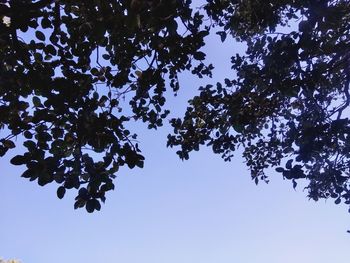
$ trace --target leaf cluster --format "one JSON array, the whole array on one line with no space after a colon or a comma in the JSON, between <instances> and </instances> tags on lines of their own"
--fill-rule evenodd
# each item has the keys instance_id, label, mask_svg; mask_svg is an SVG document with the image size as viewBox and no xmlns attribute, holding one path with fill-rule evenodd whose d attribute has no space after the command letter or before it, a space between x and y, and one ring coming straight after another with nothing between
<instances>
[{"instance_id":1,"label":"leaf cluster","mask_svg":"<svg viewBox=\"0 0 350 263\"><path fill-rule=\"evenodd\" d=\"M201 87L201 93L192 99L183 119L173 119L174 134L169 135L169 146L182 145L178 153L181 158L187 159L191 151L199 149L201 145L211 146L214 152L222 155L225 160L230 160L235 150L242 146L244 159L256 183L260 180L269 181L264 171L272 166L286 179L292 180L295 188L299 179L306 179L309 198L316 200L323 198L334 198L337 204L343 200L346 204L350 204L350 191L349 187L350 173L349 167L350 161L350 124L348 108L350 101L349 89L350 77L349 21L350 6L348 1L253 1L208 1L206 8L208 15L213 19L213 26L223 42L229 34L245 43L247 48L245 53L231 56L232 68L236 73L237 77L225 79L223 83Z\"/></svg>"},{"instance_id":2,"label":"leaf cluster","mask_svg":"<svg viewBox=\"0 0 350 263\"><path fill-rule=\"evenodd\" d=\"M135 132L127 129L132 121L144 121L150 130L159 128L168 116L165 93L169 89L176 93L180 87L177 75L186 70L198 77L211 76L213 65L205 63L206 54L201 50L209 33L216 33L223 42L233 38L247 45L244 54L229 54L235 76L226 78L221 82L200 87L198 95L191 99L184 117L170 120L175 132L168 136L168 147L179 147L177 152L181 159L188 159L190 152L199 150L202 145L208 145L228 162L240 146L254 182L267 181L266 168L273 167L296 187L298 179L307 182L308 196L313 199L334 198L336 203L344 202L350 205L350 155L349 85L350 77L350 6L347 0L316 0L312 1L276 0L207 0L201 8L194 8L189 0L153 0L149 1L129 0L102 0L70 1L66 0L10 1L0 0L0 17L10 22L0 22L0 127L5 134L0 139L0 157L17 146L14 139L20 136L24 139L24 152L11 160L12 164L27 167L22 176L43 185L54 182L59 185L57 192L58 198L63 198L67 189L77 188L75 208L84 207L90 212L101 209L100 201L105 202L105 193L114 188L114 179L120 167L143 167L144 159L139 148Z\"/></svg>"},{"instance_id":3,"label":"leaf cluster","mask_svg":"<svg viewBox=\"0 0 350 263\"><path fill-rule=\"evenodd\" d=\"M202 25L202 16L190 10L190 1L140 1L138 6L132 1L98 0L78 1L50 0L27 1L0 1L0 17L10 17L10 24L0 23L0 126L4 134L0 140L0 156L4 156L10 149L16 148L15 138L23 137L24 152L12 158L10 163L27 167L22 176L42 186L54 182L59 185L57 192L58 198L63 198L67 189L78 189L75 208L85 207L89 213L100 209L100 201L105 202L105 192L114 189L114 179L119 168L127 165L130 169L144 166L144 160L136 140L137 136L126 128L131 121L144 121L149 127L155 129L163 125L163 121L170 112L164 108L166 100L164 96L167 81L174 92L179 89L178 74L185 70L193 70L193 74L202 76L210 74L210 67L203 64L204 55L200 50L208 33Z\"/></svg>"}]
</instances>

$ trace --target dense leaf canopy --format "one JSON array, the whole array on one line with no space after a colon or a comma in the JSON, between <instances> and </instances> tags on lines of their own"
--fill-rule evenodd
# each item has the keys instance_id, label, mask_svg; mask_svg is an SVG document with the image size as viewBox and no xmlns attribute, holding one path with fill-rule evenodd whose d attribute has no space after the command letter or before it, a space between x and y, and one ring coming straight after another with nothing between
<instances>
[{"instance_id":1,"label":"dense leaf canopy","mask_svg":"<svg viewBox=\"0 0 350 263\"><path fill-rule=\"evenodd\" d=\"M4 156L10 149L17 147L13 138L24 137L23 154L15 156L10 163L17 165L25 165L26 169L22 176L43 185L56 181L60 185L57 192L59 199L64 196L66 189L79 189L75 207L85 207L90 212L100 209L100 201L105 201L105 192L114 188L113 179L121 166L126 165L130 168L143 167L144 158L139 149L134 132L125 127L129 121L143 121L152 129L162 126L169 113L165 106L165 90L170 89L176 93L179 88L178 74L187 70L197 77L211 76L213 65L204 63L206 55L201 49L208 34L217 34L221 41L239 41L245 43L247 48L244 54L229 54L236 77L199 88L199 93L190 102L184 117L170 120L175 132L168 136L168 146L180 148L177 152L182 159L189 159L189 153L203 145L211 146L214 152L229 160L236 149L242 147L243 155L255 181L267 180L264 169L273 167L296 186L296 179L306 179L309 198L315 199L332 197L337 204L343 200L350 205L349 175L350 121L347 117L350 100L349 88L350 52L350 4L344 0L316 0L308 1L282 0L208 0L197 7L188 0L123 0L93 0L81 1L55 0L0 0L0 125L1 129L0 155Z\"/></svg>"}]
</instances>

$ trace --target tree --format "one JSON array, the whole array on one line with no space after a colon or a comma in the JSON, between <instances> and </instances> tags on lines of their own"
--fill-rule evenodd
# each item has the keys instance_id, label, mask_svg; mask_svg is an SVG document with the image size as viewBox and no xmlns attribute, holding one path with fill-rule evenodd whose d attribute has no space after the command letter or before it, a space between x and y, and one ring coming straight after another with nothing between
<instances>
[{"instance_id":1,"label":"tree","mask_svg":"<svg viewBox=\"0 0 350 263\"><path fill-rule=\"evenodd\" d=\"M269 167L277 167L276 171L281 173L284 178L292 180L295 188L298 179L308 179L308 196L315 200L322 198L334 198L337 204L343 200L350 205L349 176L350 123L348 110L350 101L349 89L350 71L349 20L350 6L348 1L252 1L209 1L205 9L222 31L217 32L223 40L230 34L248 45L245 55L236 55L232 57L232 68L238 73L235 79L225 79L224 84L218 83L214 86L202 87L199 95L193 98L183 120L173 119L174 135L169 137L169 146L181 145L181 149L178 153L182 159L187 159L189 151L196 150L203 144L211 145L214 152L222 155L225 160L230 160L233 151L241 145L244 150L243 155L256 183L260 180L267 180L264 170Z\"/></svg>"},{"instance_id":2,"label":"tree","mask_svg":"<svg viewBox=\"0 0 350 263\"><path fill-rule=\"evenodd\" d=\"M60 199L64 196L66 189L74 188L79 189L74 208L85 207L89 213L100 209L100 201L105 201L105 192L114 188L113 179L120 166L126 165L130 168L143 167L144 159L135 140L137 136L124 127L126 122L137 120L148 123L148 127L154 129L161 126L169 111L163 108L165 101L164 95L166 79L175 93L179 87L177 76L180 71L191 70L197 75L210 75L210 66L206 66L201 62L205 55L198 50L204 45L203 39L208 33L200 28L203 21L200 13L192 14L188 1L52 1L48 0L34 1L0 1L0 15L11 22L0 24L0 74L1 96L0 105L1 127L9 133L1 139L0 150L1 156L16 146L12 138L22 135L25 139L23 144L26 149L22 155L15 156L10 162L15 165L25 165L27 169L21 176L43 185L53 182L61 184L56 193ZM179 34L178 25L180 21L184 28L183 33ZM123 100L127 100L129 104L123 105ZM91 155L91 151L98 154Z\"/></svg>"},{"instance_id":3,"label":"tree","mask_svg":"<svg viewBox=\"0 0 350 263\"><path fill-rule=\"evenodd\" d=\"M0 263L20 263L20 261L16 260L11 259L13 260L4 260L0 258Z\"/></svg>"},{"instance_id":4,"label":"tree","mask_svg":"<svg viewBox=\"0 0 350 263\"><path fill-rule=\"evenodd\" d=\"M12 138L23 136L25 151L11 160L13 165L26 165L26 170L22 176L43 185L54 182L60 185L56 193L61 199L67 189L79 189L74 208L85 207L89 213L100 209L100 201L105 201L105 193L114 188L113 180L120 166L143 167L144 160L136 141L137 135L125 128L129 121L144 121L151 130L160 127L170 112L164 108L165 100L164 93L168 86L176 93L180 87L177 75L188 70L198 77L211 76L212 65L203 63L206 55L200 50L205 44L205 37L210 33L215 33L224 41L232 41L232 37L248 45L245 55L232 54L232 68L238 73L236 78L200 88L200 94L192 99L183 119L173 119L174 134L168 136L168 147L180 146L179 157L187 160L191 151L199 149L200 145L209 145L228 162L237 147L241 146L255 182L268 180L263 170L272 166L287 179L291 179L295 187L298 179L308 179L309 197L314 199L331 197L350 204L349 179L349 120L345 117L349 102L349 4L345 1L330 1L322 0L306 1L208 0L199 8L191 7L191 0L155 0L141 1L91 0L87 1L43 0L2 1L0 3L0 17L4 18L0 26L0 110L1 128L8 133L0 140L0 155L4 156L10 149L17 147Z\"/></svg>"}]
</instances>

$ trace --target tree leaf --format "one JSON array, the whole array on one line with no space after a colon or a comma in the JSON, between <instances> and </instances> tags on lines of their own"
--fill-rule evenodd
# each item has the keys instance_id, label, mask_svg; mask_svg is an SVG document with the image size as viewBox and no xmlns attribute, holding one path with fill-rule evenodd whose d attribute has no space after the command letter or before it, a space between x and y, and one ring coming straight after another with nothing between
<instances>
[{"instance_id":1,"label":"tree leaf","mask_svg":"<svg viewBox=\"0 0 350 263\"><path fill-rule=\"evenodd\" d=\"M35 34L36 38L42 41L45 41L46 38L44 33L40 31L36 31Z\"/></svg>"},{"instance_id":2,"label":"tree leaf","mask_svg":"<svg viewBox=\"0 0 350 263\"><path fill-rule=\"evenodd\" d=\"M66 189L62 186L60 186L57 190L57 197L60 199L62 199L64 196L66 192Z\"/></svg>"},{"instance_id":3,"label":"tree leaf","mask_svg":"<svg viewBox=\"0 0 350 263\"><path fill-rule=\"evenodd\" d=\"M18 155L14 157L10 160L11 164L16 165L21 165L26 164L27 160L27 158L25 158L25 157L21 155Z\"/></svg>"}]
</instances>

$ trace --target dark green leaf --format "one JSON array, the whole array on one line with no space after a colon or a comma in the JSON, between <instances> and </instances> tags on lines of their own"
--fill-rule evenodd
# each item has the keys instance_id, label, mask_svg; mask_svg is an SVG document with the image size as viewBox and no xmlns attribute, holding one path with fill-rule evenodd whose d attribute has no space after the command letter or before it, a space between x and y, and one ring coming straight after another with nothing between
<instances>
[{"instance_id":1,"label":"dark green leaf","mask_svg":"<svg viewBox=\"0 0 350 263\"><path fill-rule=\"evenodd\" d=\"M26 163L27 162L27 158L25 158L25 157L21 155L16 155L18 156L13 157L10 162L12 163L10 164L17 165L22 165Z\"/></svg>"},{"instance_id":2,"label":"dark green leaf","mask_svg":"<svg viewBox=\"0 0 350 263\"><path fill-rule=\"evenodd\" d=\"M45 41L46 38L44 33L40 31L36 31L35 34L36 38L42 41Z\"/></svg>"},{"instance_id":3,"label":"dark green leaf","mask_svg":"<svg viewBox=\"0 0 350 263\"><path fill-rule=\"evenodd\" d=\"M66 190L63 186L60 186L57 190L57 196L60 200L61 199L64 197Z\"/></svg>"},{"instance_id":4,"label":"dark green leaf","mask_svg":"<svg viewBox=\"0 0 350 263\"><path fill-rule=\"evenodd\" d=\"M201 51L194 53L193 57L197 60L204 60L206 56L207 55L203 52L199 52Z\"/></svg>"}]
</instances>

